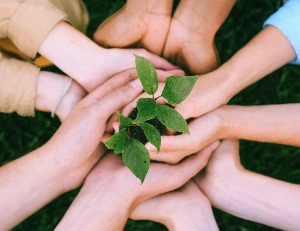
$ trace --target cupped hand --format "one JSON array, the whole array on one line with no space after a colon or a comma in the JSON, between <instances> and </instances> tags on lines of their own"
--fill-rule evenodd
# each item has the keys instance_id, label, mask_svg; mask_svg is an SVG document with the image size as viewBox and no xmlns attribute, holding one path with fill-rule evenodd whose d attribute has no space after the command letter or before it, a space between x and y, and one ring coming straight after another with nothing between
<instances>
[{"instance_id":1,"label":"cupped hand","mask_svg":"<svg viewBox=\"0 0 300 231\"><path fill-rule=\"evenodd\" d=\"M86 179L84 187L93 188L109 188L113 190L118 190L118 195L123 198L126 198L126 203L130 201L130 207L134 206L150 198L166 192L171 191L182 186L184 184L202 169L206 164L215 147L209 146L198 153L184 160L176 165L171 165L163 163L151 163L150 168L143 184L140 184L140 180L134 176L124 164L119 155L115 155L112 153L105 155L99 162Z\"/></svg>"},{"instance_id":2,"label":"cupped hand","mask_svg":"<svg viewBox=\"0 0 300 231\"><path fill-rule=\"evenodd\" d=\"M108 118L120 108L127 104L141 93L142 87L139 81L137 80L130 82L129 81L135 78L134 74L136 70L127 70L127 71L120 73L113 77L91 93L76 105L63 122L59 129L46 145L55 151L55 156L58 162L69 167L79 167L84 164L87 159L91 156L99 144L104 132Z\"/></svg>"},{"instance_id":3,"label":"cupped hand","mask_svg":"<svg viewBox=\"0 0 300 231\"><path fill-rule=\"evenodd\" d=\"M159 154L155 147L151 144L147 142L146 146L150 154L150 158L154 160L173 164L178 162L187 156L194 154L208 145L214 143L218 143L217 141L223 138L223 134L224 124L219 112L218 114L217 110L200 117L194 120L188 124L189 133L185 133L180 135L166 135L161 137L161 145Z\"/></svg>"},{"instance_id":4,"label":"cupped hand","mask_svg":"<svg viewBox=\"0 0 300 231\"><path fill-rule=\"evenodd\" d=\"M159 195L141 203L131 212L130 218L134 220L150 220L164 224L169 230L179 230L183 229L194 230L218 230L213 214L210 202L206 196L200 190L193 180L191 180L179 189Z\"/></svg>"},{"instance_id":5,"label":"cupped hand","mask_svg":"<svg viewBox=\"0 0 300 231\"><path fill-rule=\"evenodd\" d=\"M151 52L159 55L162 53L171 20L172 4L165 5L164 1L157 2L157 4L162 4L162 6L152 6L150 1L141 4L138 0L136 4L126 3L122 8L107 19L100 25L94 34L94 40L102 46L107 47L143 47Z\"/></svg>"}]
</instances>

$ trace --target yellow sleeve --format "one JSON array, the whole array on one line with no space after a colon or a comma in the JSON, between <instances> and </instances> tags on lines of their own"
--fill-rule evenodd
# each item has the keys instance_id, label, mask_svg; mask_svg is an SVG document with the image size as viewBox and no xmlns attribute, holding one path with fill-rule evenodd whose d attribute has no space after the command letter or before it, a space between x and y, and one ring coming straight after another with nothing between
<instances>
[{"instance_id":1,"label":"yellow sleeve","mask_svg":"<svg viewBox=\"0 0 300 231\"><path fill-rule=\"evenodd\" d=\"M37 84L40 69L33 65L27 62L22 61L15 59L4 57L0 52L0 112L10 113L12 112L16 112L20 115L25 116L33 116L35 111L35 100Z\"/></svg>"},{"instance_id":2,"label":"yellow sleeve","mask_svg":"<svg viewBox=\"0 0 300 231\"><path fill-rule=\"evenodd\" d=\"M33 59L36 55L39 47L45 37L49 32L59 21L64 20L68 20L66 14L62 11L57 8L51 1L47 0L0 0L0 38L9 38L17 47L21 51L30 58Z\"/></svg>"}]
</instances>

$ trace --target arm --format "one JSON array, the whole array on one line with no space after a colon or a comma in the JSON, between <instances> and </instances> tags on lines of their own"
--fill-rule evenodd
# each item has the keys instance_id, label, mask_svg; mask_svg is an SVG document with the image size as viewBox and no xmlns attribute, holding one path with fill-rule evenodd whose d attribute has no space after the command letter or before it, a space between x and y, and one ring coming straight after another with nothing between
<instances>
[{"instance_id":1,"label":"arm","mask_svg":"<svg viewBox=\"0 0 300 231\"><path fill-rule=\"evenodd\" d=\"M130 49L126 50L116 49L106 49L99 46L83 34L65 22L61 21L49 32L41 44L38 51L41 54L50 60L68 75L73 77L77 81L87 90L90 91L94 89L111 76L119 72L130 68L135 67L135 63L134 54L139 54L150 60L156 68L167 70L178 69L178 68L160 57L152 54L142 49ZM57 51L64 51L63 53Z\"/></svg>"},{"instance_id":2,"label":"arm","mask_svg":"<svg viewBox=\"0 0 300 231\"><path fill-rule=\"evenodd\" d=\"M0 168L0 196L0 213L4 215L0 218L1 228L5 230L9 229L64 192L71 190L81 185L85 177L106 150L103 146L99 146L100 141L104 132L108 118L119 108L126 104L136 97L142 91L142 87L137 80L128 84L131 79L136 77L135 71L126 71L115 76L81 101L76 106L69 114L53 137L44 145L40 148Z\"/></svg>"},{"instance_id":3,"label":"arm","mask_svg":"<svg viewBox=\"0 0 300 231\"><path fill-rule=\"evenodd\" d=\"M239 147L237 141L229 140L224 140L212 156L208 165L204 176L197 176L196 181L198 185L209 198L213 205L229 213L242 218L253 221L284 230L299 230L300 226L299 220L300 216L300 187L297 185L281 181L245 170L240 164L239 155Z\"/></svg>"},{"instance_id":4,"label":"arm","mask_svg":"<svg viewBox=\"0 0 300 231\"><path fill-rule=\"evenodd\" d=\"M148 143L147 147L151 153L151 159L170 162L174 163L179 161L186 156L196 152L210 143L220 139L227 139L225 138L252 140L252 141L276 143L288 145L300 146L300 127L299 122L300 104L284 104L282 105L250 106L223 106L192 121L189 125L190 134L185 134L177 136L163 136L159 155L156 154L156 149Z\"/></svg>"},{"instance_id":5,"label":"arm","mask_svg":"<svg viewBox=\"0 0 300 231\"><path fill-rule=\"evenodd\" d=\"M280 30L272 26L267 26L244 47L239 51L229 60L216 70L210 73L200 76L195 85L191 93L185 101L175 107L185 118L198 117L226 103L236 94L246 87L261 79L268 74L286 64L296 58L296 55L294 49L289 41ZM210 101L210 105L206 103Z\"/></svg>"},{"instance_id":6,"label":"arm","mask_svg":"<svg viewBox=\"0 0 300 231\"><path fill-rule=\"evenodd\" d=\"M212 152L215 148L214 144L198 154L192 157L186 159L177 165L171 165L159 163L152 163L146 178L143 184L136 178L122 162L120 156L110 153L100 160L96 167L92 171L87 178L81 190L62 220L55 229L58 230L98 230L100 226L102 230L122 230L128 218L133 207L146 200L162 193L176 189L184 184L203 167L205 166Z\"/></svg>"}]
</instances>

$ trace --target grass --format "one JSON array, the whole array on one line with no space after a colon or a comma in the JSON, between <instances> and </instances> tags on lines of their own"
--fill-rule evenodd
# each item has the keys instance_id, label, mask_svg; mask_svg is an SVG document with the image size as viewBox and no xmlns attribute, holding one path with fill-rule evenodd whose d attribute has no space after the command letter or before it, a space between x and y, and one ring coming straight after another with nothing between
<instances>
[{"instance_id":1,"label":"grass","mask_svg":"<svg viewBox=\"0 0 300 231\"><path fill-rule=\"evenodd\" d=\"M13 160L31 151L44 144L53 134L59 126L59 121L56 119L51 119L48 113L37 113L35 118L27 118L21 117L15 114L0 114L0 163L3 164ZM222 61L229 59L232 55L249 41L256 33L260 31L263 21L280 6L281 0L271 1L251 1L238 1L227 20L217 35L216 42ZM294 183L300 183L299 177L300 173L300 149L281 145L241 141L241 159L243 164L246 168L256 172L282 180ZM300 74L300 66L286 65L265 78L244 90L232 99L230 103L244 105L259 105L268 104L300 102L300 82L296 79ZM51 203L13 229L14 231L24 230L47 231L53 230L78 192L76 190L62 196ZM111 1L99 0L87 0L85 1L90 12L91 21L88 33L91 37L93 32L102 21L118 9L124 4L124 0ZM235 217L218 210L214 210L215 214L220 230L225 231L234 231L261 230L270 231L275 229L252 222L246 221ZM162 225L148 221L133 221L129 220L125 229L127 231L154 231L166 230Z\"/></svg>"}]
</instances>

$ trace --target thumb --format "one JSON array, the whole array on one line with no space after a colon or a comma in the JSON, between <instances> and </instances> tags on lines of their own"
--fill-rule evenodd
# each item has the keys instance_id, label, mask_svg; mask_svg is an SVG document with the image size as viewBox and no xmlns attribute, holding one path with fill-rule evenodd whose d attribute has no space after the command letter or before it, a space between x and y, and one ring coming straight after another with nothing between
<instances>
[{"instance_id":1,"label":"thumb","mask_svg":"<svg viewBox=\"0 0 300 231\"><path fill-rule=\"evenodd\" d=\"M94 109L103 117L107 119L112 114L117 111L117 110L130 102L138 96L142 91L142 86L139 80L140 79L135 79L135 80L124 86L116 89L102 98L103 99L97 99L97 96L95 96L96 100L98 100L99 101L95 104Z\"/></svg>"}]
</instances>

